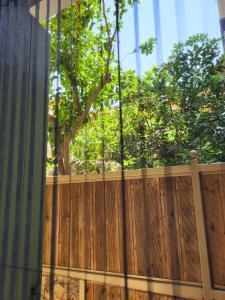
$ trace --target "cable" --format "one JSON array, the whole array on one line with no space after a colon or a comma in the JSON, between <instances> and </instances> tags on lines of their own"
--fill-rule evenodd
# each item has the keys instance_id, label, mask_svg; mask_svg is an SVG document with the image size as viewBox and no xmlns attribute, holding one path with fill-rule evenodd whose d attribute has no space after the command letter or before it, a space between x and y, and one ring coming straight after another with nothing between
<instances>
[{"instance_id":1,"label":"cable","mask_svg":"<svg viewBox=\"0 0 225 300\"><path fill-rule=\"evenodd\" d=\"M47 131L46 134L43 134L43 138L42 161L42 186L43 188L41 197L40 210L41 214L40 215L40 219L39 242L39 260L38 264L39 268L38 271L38 275L36 291L36 296L37 300L39 300L41 296L42 273L43 255L44 236L45 208L45 203L46 175L46 165L47 139ZM49 67L50 57L50 48L49 29L50 7L50 0L46 0L46 18L45 20L46 24L45 49L45 87L46 107L45 105L46 112L44 118L44 130L48 131L47 130L48 126L48 87L49 89L48 82Z\"/></svg>"},{"instance_id":2,"label":"cable","mask_svg":"<svg viewBox=\"0 0 225 300\"><path fill-rule=\"evenodd\" d=\"M56 71L57 75L56 86L55 109L55 113L54 136L54 179L52 199L52 222L51 241L51 245L50 264L51 268L50 283L50 300L54 300L54 283L55 273L54 275L55 267L56 250L57 232L56 228L57 224L58 202L58 190L57 179L59 168L58 153L59 155L59 112L60 90L60 61L61 57L60 53L61 43L61 0L58 0L58 5L57 28L57 44Z\"/></svg>"},{"instance_id":3,"label":"cable","mask_svg":"<svg viewBox=\"0 0 225 300\"><path fill-rule=\"evenodd\" d=\"M122 225L123 233L123 262L124 260L123 266L124 270L125 288L125 300L128 300L129 295L128 292L128 271L127 248L127 239L126 228L127 224L126 219L126 206L125 187L124 164L124 152L123 123L123 105L122 100L121 77L121 69L120 46L120 2L119 0L115 0L116 16L116 26L117 48L117 60L118 82L118 89L119 107L119 111L120 133L120 149L121 171L121 189L122 203L122 207L123 227Z\"/></svg>"}]
</instances>

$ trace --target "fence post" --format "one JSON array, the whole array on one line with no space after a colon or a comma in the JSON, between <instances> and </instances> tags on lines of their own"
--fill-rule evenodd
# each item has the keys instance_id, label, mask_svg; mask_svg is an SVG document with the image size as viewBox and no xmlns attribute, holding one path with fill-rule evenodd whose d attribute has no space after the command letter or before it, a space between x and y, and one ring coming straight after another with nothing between
<instances>
[{"instance_id":1,"label":"fence post","mask_svg":"<svg viewBox=\"0 0 225 300\"><path fill-rule=\"evenodd\" d=\"M203 288L203 295L205 300L211 300L212 298L211 276L210 271L208 251L206 234L204 217L204 213L202 200L201 187L199 170L198 159L197 161L198 153L194 150L190 152L191 166L191 171L192 183L194 203L196 220L197 232L199 249L201 268Z\"/></svg>"},{"instance_id":2,"label":"fence post","mask_svg":"<svg viewBox=\"0 0 225 300\"><path fill-rule=\"evenodd\" d=\"M79 282L79 300L85 300L86 298L86 284L85 280L80 279Z\"/></svg>"}]
</instances>

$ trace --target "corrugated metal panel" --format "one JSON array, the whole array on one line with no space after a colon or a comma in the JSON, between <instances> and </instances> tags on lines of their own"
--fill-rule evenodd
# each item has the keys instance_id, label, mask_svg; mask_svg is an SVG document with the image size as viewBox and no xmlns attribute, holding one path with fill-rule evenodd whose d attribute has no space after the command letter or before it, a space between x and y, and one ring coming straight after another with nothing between
<instances>
[{"instance_id":1,"label":"corrugated metal panel","mask_svg":"<svg viewBox=\"0 0 225 300\"><path fill-rule=\"evenodd\" d=\"M16 7L13 2L9 2L9 7L1 9L0 14L0 103L0 299L8 300L17 299L34 299L31 292L32 288L37 286L40 273L40 243L43 197L43 161L45 157L45 148L47 101L46 84L47 80L46 55L46 32L29 12L29 10L22 6L19 0Z\"/></svg>"}]
</instances>

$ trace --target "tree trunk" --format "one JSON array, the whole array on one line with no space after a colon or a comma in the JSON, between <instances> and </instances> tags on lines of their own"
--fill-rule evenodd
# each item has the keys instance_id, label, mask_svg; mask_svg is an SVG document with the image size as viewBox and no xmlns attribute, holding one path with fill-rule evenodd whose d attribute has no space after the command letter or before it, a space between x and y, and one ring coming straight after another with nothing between
<instances>
[{"instance_id":1,"label":"tree trunk","mask_svg":"<svg viewBox=\"0 0 225 300\"><path fill-rule=\"evenodd\" d=\"M69 175L70 173L70 141L69 137L65 137L62 144L61 143L60 148L58 154L58 159L59 175Z\"/></svg>"}]
</instances>

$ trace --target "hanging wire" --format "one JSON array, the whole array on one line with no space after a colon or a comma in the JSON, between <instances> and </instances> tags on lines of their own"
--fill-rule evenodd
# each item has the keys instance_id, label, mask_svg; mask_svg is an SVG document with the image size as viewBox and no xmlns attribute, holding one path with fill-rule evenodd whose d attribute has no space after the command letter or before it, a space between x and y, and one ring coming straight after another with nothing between
<instances>
[{"instance_id":1,"label":"hanging wire","mask_svg":"<svg viewBox=\"0 0 225 300\"><path fill-rule=\"evenodd\" d=\"M148 199L146 181L144 178L145 173L145 169L147 166L147 160L145 156L146 151L145 130L145 126L143 121L139 126L140 142L140 156L141 158L140 165L142 172L141 188L142 188L141 192L143 193L143 206L140 206L141 209L143 209L143 219L141 222L143 221L144 231L143 229L144 241L144 251L146 259L146 263L145 276L152 276L149 273L149 268L150 262L149 257L149 253L151 250L148 246L148 238L146 233L148 228L148 221L146 212L148 211L148 207L147 203ZM136 0L134 0L134 20L135 32L135 36L136 46L135 44L136 52L136 71L138 82L138 96L141 92L141 80L142 70L140 50L140 42L139 19L139 9L138 4ZM143 111L143 102L139 95L138 100L138 110L141 115ZM152 297L150 293L145 297L150 300Z\"/></svg>"},{"instance_id":2,"label":"hanging wire","mask_svg":"<svg viewBox=\"0 0 225 300\"><path fill-rule=\"evenodd\" d=\"M117 49L117 56L118 88L119 110L120 133L120 150L121 172L121 185L122 207L122 215L123 223L122 227L123 233L123 266L124 270L125 290L125 300L128 300L129 295L128 294L128 270L127 247L127 239L126 228L127 224L126 211L126 206L125 185L124 162L125 155L124 154L124 139L123 132L124 128L123 123L123 105L122 100L121 77L121 66L120 43L120 2L119 0L115 0L116 16L116 27Z\"/></svg>"},{"instance_id":3,"label":"hanging wire","mask_svg":"<svg viewBox=\"0 0 225 300\"><path fill-rule=\"evenodd\" d=\"M39 258L38 267L39 265L36 295L37 300L41 298L42 275L43 250L44 240L44 225L45 205L46 173L46 164L47 148L48 140L47 135L43 135L43 139L42 160L42 188L43 186L40 208L41 213L40 215L39 247ZM46 24L45 49L45 90L46 104L45 108L46 112L44 118L44 127L47 132L48 126L48 102L49 94L48 96L49 86L49 80L48 76L49 72L50 52L49 26L50 10L50 0L46 0L46 16L45 20Z\"/></svg>"},{"instance_id":4,"label":"hanging wire","mask_svg":"<svg viewBox=\"0 0 225 300\"><path fill-rule=\"evenodd\" d=\"M141 115L143 111L143 102L140 95L141 91L141 78L142 70L141 61L140 44L140 40L139 19L139 13L137 0L134 0L134 4L133 8L134 12L135 42L135 46L136 52L135 50L136 58L136 72L138 83L137 82L138 102L138 106L139 114ZM146 167L145 148L145 127L143 122L141 121L140 125L139 125L140 145L140 168L144 168Z\"/></svg>"},{"instance_id":5,"label":"hanging wire","mask_svg":"<svg viewBox=\"0 0 225 300\"><path fill-rule=\"evenodd\" d=\"M107 222L106 213L106 190L105 173L106 169L105 168L105 152L106 148L105 137L105 129L104 110L104 100L102 97L101 104L101 110L100 108L101 114L101 131L102 129L101 135L102 133L101 140L101 149L102 163L101 168L102 166L103 182L103 211L105 228L104 229L104 246L105 254L104 252L105 261L107 261L107 239L106 230L107 232L106 226ZM100 41L102 38L102 31L103 27L102 22L103 22L102 18L102 14L103 12L103 15L106 10L105 4L105 0L100 0L101 15L100 16ZM101 88L102 90L104 85L103 82L104 74L102 74L101 77ZM101 43L100 55L101 53L101 59L103 56L103 47ZM104 283L106 283L106 278L104 278ZM107 266L107 264L104 265Z\"/></svg>"},{"instance_id":6,"label":"hanging wire","mask_svg":"<svg viewBox=\"0 0 225 300\"><path fill-rule=\"evenodd\" d=\"M57 178L59 170L59 162L58 157L60 144L59 135L59 112L60 90L60 63L61 55L60 57L61 41L61 0L58 0L57 28L57 47L56 70L57 75L56 86L55 109L54 139L54 181L53 185L52 204L52 221L51 244L50 267L51 268L50 277L50 300L54 300L54 286L55 272L56 254L57 232L56 227L57 227L58 203L58 191Z\"/></svg>"},{"instance_id":7,"label":"hanging wire","mask_svg":"<svg viewBox=\"0 0 225 300\"><path fill-rule=\"evenodd\" d=\"M67 282L67 298L70 299L70 281L70 273L71 263L71 259L72 235L72 228L73 202L74 199L71 197L73 196L72 189L72 173L71 164L69 167L69 197L68 201L69 201L70 212L69 216L68 237L68 243L69 247L68 251ZM73 55L74 39L73 35L74 31L73 20L73 0L71 0L70 3L70 56L71 64L73 64ZM70 114L69 118L72 124L73 110L73 101L72 97L73 97L72 85L71 84L70 91L70 96L72 100L70 104ZM70 153L70 143L69 145L69 164L71 160ZM79 247L76 244L75 247ZM70 131L68 134L70 135Z\"/></svg>"},{"instance_id":8,"label":"hanging wire","mask_svg":"<svg viewBox=\"0 0 225 300\"><path fill-rule=\"evenodd\" d=\"M101 114L101 122L102 134L103 132L101 139L102 147L101 151L102 157L102 163L103 177L105 173L105 145L104 132L105 128L104 119L104 101L102 98L101 103L101 110L100 108ZM98 0L100 1L101 13L104 9L105 11L105 5L104 0ZM102 20L102 16L100 16L100 40L102 37L102 27L103 29ZM101 77L101 90L103 87L103 80L104 74L102 74ZM103 48L101 44L100 54L102 58L103 56Z\"/></svg>"}]
</instances>

